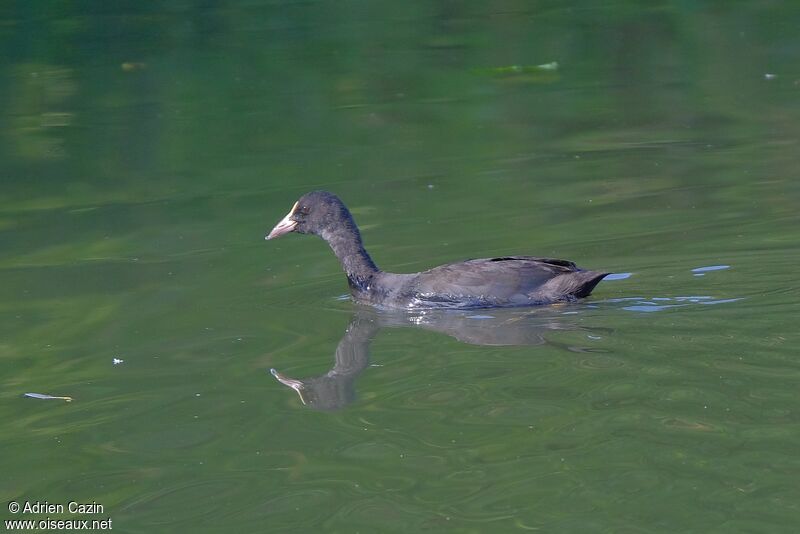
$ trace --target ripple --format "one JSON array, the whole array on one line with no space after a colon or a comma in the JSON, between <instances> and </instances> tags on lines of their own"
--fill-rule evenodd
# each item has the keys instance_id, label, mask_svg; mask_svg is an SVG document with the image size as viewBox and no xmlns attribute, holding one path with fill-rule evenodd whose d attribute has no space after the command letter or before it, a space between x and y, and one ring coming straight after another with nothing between
<instances>
[{"instance_id":1,"label":"ripple","mask_svg":"<svg viewBox=\"0 0 800 534\"><path fill-rule=\"evenodd\" d=\"M554 418L564 415L564 408L554 403L541 402L541 400L534 401L521 401L506 403L495 403L491 406L487 406L477 409L463 420L468 422L499 425L497 424L531 425L545 419ZM527 396L531 396L530 391Z\"/></svg>"},{"instance_id":2,"label":"ripple","mask_svg":"<svg viewBox=\"0 0 800 534\"><path fill-rule=\"evenodd\" d=\"M145 517L144 521L151 526L171 524L175 525L190 521L196 521L201 518L217 519L223 516L230 516L231 512L227 510L229 499L239 492L242 481L237 479L223 479L225 480L195 481L184 483L174 484L165 488L139 495L137 499L122 507L121 511L129 512L134 511L137 517ZM187 503L200 503L204 503L203 507L186 506ZM156 517L163 518L156 521L148 521L146 517Z\"/></svg>"},{"instance_id":3,"label":"ripple","mask_svg":"<svg viewBox=\"0 0 800 534\"><path fill-rule=\"evenodd\" d=\"M422 407L430 408L439 407L454 407L459 406L471 399L477 398L481 394L481 390L475 385L466 384L464 385L454 385L446 387L432 387L427 385L399 392L404 398L402 404L409 407L421 408Z\"/></svg>"},{"instance_id":4,"label":"ripple","mask_svg":"<svg viewBox=\"0 0 800 534\"><path fill-rule=\"evenodd\" d=\"M705 305L714 305L719 304L730 303L740 301L745 299L741 298L730 298L728 299L724 299L712 300L701 302L700 303L700 304Z\"/></svg>"},{"instance_id":5,"label":"ripple","mask_svg":"<svg viewBox=\"0 0 800 534\"><path fill-rule=\"evenodd\" d=\"M678 308L683 308L695 305L702 305L706 306L710 305L727 304L744 300L744 297L718 298L706 295L683 295L685 296L665 297L627 297L611 299L596 302L596 304L608 303L613 304L625 304L621 309L641 313L650 313L663 311Z\"/></svg>"},{"instance_id":6,"label":"ripple","mask_svg":"<svg viewBox=\"0 0 800 534\"><path fill-rule=\"evenodd\" d=\"M374 531L375 525L392 525L392 529L399 532L414 531L420 531L423 521L429 520L433 514L416 506L398 502L384 497L373 496L365 499L353 499L339 508L330 521L333 525L333 531L339 531L356 532L363 528L365 532Z\"/></svg>"},{"instance_id":7,"label":"ripple","mask_svg":"<svg viewBox=\"0 0 800 534\"><path fill-rule=\"evenodd\" d=\"M456 471L451 473L444 478L447 480L451 480L459 483L468 482L472 482L480 480L484 480L486 477L486 472L482 470L478 469L468 469L470 470Z\"/></svg>"},{"instance_id":8,"label":"ripple","mask_svg":"<svg viewBox=\"0 0 800 534\"><path fill-rule=\"evenodd\" d=\"M380 442L370 441L365 442L360 442L345 448L340 452L342 456L355 459L375 459L398 458L401 454L400 449L396 446Z\"/></svg>"},{"instance_id":9,"label":"ripple","mask_svg":"<svg viewBox=\"0 0 800 534\"><path fill-rule=\"evenodd\" d=\"M262 529L264 525L270 525L269 531L277 531L286 528L303 531L312 531L311 525L319 525L323 518L330 513L330 507L337 499L337 492L333 489L315 487L306 489L298 489L284 488L277 497L270 498L257 505L235 515L256 515Z\"/></svg>"},{"instance_id":10,"label":"ripple","mask_svg":"<svg viewBox=\"0 0 800 534\"><path fill-rule=\"evenodd\" d=\"M599 370L612 369L622 367L626 364L622 361L613 357L599 355L588 359L583 359L579 361L577 366L580 368L595 370ZM593 351L583 351L586 352L595 352Z\"/></svg>"},{"instance_id":11,"label":"ripple","mask_svg":"<svg viewBox=\"0 0 800 534\"><path fill-rule=\"evenodd\" d=\"M657 305L649 303L645 303L642 305L636 305L623 307L623 309L629 311L649 313L654 312L663 311L667 309L680 307L685 306L681 304L671 305Z\"/></svg>"},{"instance_id":12,"label":"ripple","mask_svg":"<svg viewBox=\"0 0 800 534\"><path fill-rule=\"evenodd\" d=\"M159 431L151 431L137 435L125 437L125 445L118 445L125 450L151 451L159 451L188 448L209 442L218 436L216 425L212 422L195 422L187 425L180 425Z\"/></svg>"},{"instance_id":13,"label":"ripple","mask_svg":"<svg viewBox=\"0 0 800 534\"><path fill-rule=\"evenodd\" d=\"M683 418L666 418L662 420L662 424L667 427L678 430L684 430L706 432L720 432L722 430L713 425L695 420L691 420Z\"/></svg>"},{"instance_id":14,"label":"ripple","mask_svg":"<svg viewBox=\"0 0 800 534\"><path fill-rule=\"evenodd\" d=\"M595 347L585 347L573 345L570 345L565 347L568 351L576 353L587 353L602 354L610 352L606 349Z\"/></svg>"},{"instance_id":15,"label":"ripple","mask_svg":"<svg viewBox=\"0 0 800 534\"><path fill-rule=\"evenodd\" d=\"M697 273L704 273L713 271L724 270L728 269L732 266L726 265L714 265L710 266L697 267L691 270L692 272Z\"/></svg>"}]
</instances>

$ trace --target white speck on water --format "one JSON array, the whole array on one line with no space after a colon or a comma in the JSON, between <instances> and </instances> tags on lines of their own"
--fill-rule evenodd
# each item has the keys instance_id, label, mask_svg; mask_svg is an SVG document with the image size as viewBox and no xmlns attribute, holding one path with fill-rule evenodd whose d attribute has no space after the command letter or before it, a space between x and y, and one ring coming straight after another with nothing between
<instances>
[{"instance_id":1,"label":"white speck on water","mask_svg":"<svg viewBox=\"0 0 800 534\"><path fill-rule=\"evenodd\" d=\"M776 74L770 73L766 73L765 72L764 77L766 80L771 80L776 78L777 76Z\"/></svg>"},{"instance_id":2,"label":"white speck on water","mask_svg":"<svg viewBox=\"0 0 800 534\"><path fill-rule=\"evenodd\" d=\"M123 361L125 360L114 357L112 361L113 363L113 365L117 365L125 362Z\"/></svg>"}]
</instances>

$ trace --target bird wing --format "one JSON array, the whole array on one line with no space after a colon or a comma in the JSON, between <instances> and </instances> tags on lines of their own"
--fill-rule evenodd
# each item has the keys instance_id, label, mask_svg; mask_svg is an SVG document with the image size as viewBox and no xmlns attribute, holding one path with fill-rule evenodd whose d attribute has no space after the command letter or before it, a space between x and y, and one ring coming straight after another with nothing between
<instances>
[{"instance_id":1,"label":"bird wing","mask_svg":"<svg viewBox=\"0 0 800 534\"><path fill-rule=\"evenodd\" d=\"M488 306L494 302L521 303L531 299L538 289L554 278L566 274L580 272L574 263L564 260L525 256L509 256L505 257L476 259L443 265L421 273L416 278L414 288L421 298L445 301L469 299L476 300L485 300Z\"/></svg>"}]
</instances>

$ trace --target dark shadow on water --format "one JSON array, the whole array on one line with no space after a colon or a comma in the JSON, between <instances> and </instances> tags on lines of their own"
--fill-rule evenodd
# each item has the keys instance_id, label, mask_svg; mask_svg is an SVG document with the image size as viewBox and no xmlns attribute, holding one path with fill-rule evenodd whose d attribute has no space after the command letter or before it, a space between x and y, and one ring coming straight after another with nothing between
<instances>
[{"instance_id":1,"label":"dark shadow on water","mask_svg":"<svg viewBox=\"0 0 800 534\"><path fill-rule=\"evenodd\" d=\"M304 405L318 410L334 410L343 408L355 400L355 381L369 363L369 351L371 342L382 328L416 327L445 334L467 344L490 346L534 346L559 343L548 341L546 333L560 330L584 330L597 333L605 330L586 327L578 324L578 316L569 314L565 306L560 305L543 308L475 310L471 311L441 310L408 312L378 310L358 306L344 335L336 348L333 367L324 375L299 379L290 378L274 369L269 370L279 382L296 391Z\"/></svg>"}]
</instances>

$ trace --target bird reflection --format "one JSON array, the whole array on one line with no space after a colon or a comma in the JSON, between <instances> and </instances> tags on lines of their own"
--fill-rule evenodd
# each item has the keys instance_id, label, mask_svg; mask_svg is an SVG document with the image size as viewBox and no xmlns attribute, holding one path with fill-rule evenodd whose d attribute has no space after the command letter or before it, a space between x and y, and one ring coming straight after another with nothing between
<instances>
[{"instance_id":1,"label":"bird reflection","mask_svg":"<svg viewBox=\"0 0 800 534\"><path fill-rule=\"evenodd\" d=\"M464 311L454 310L431 310L411 312L392 310L380 310L358 306L346 330L335 351L333 367L324 375L300 379L291 378L274 369L269 371L282 384L296 391L303 404L311 408L322 410L336 410L345 407L355 399L355 380L369 364L369 348L372 341L382 328L417 327L445 334L467 344L490 346L516 346L561 345L546 339L545 333L557 330L591 330L587 327L578 325L576 315L565 315L561 306L534 309L501 309ZM591 332L598 332L598 328L592 328Z\"/></svg>"}]
</instances>

